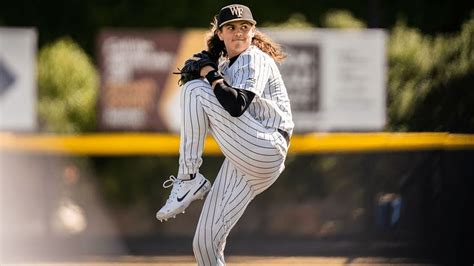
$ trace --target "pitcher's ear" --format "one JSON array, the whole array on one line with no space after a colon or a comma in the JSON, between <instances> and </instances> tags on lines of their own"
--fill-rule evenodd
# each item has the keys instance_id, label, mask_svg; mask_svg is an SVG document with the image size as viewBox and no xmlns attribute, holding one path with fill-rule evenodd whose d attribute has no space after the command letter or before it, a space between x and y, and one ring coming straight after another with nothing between
<instances>
[{"instance_id":1,"label":"pitcher's ear","mask_svg":"<svg viewBox=\"0 0 474 266\"><path fill-rule=\"evenodd\" d=\"M256 28L254 27L253 26L250 34L250 36L253 38L255 36L256 32Z\"/></svg>"}]
</instances>

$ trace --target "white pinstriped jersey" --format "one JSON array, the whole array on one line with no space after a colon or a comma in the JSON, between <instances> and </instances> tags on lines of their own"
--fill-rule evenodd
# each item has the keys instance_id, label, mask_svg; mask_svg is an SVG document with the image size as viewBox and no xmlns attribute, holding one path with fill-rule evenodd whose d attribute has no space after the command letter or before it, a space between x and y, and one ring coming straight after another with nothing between
<instances>
[{"instance_id":1,"label":"white pinstriped jersey","mask_svg":"<svg viewBox=\"0 0 474 266\"><path fill-rule=\"evenodd\" d=\"M288 94L280 73L274 60L268 55L252 44L248 49L239 55L235 62L231 66L229 59L221 63L219 68L225 79L229 85L235 88L248 90L254 93L255 96L247 111L258 121L267 128L272 128L281 129L287 132L291 135L294 127Z\"/></svg>"}]
</instances>

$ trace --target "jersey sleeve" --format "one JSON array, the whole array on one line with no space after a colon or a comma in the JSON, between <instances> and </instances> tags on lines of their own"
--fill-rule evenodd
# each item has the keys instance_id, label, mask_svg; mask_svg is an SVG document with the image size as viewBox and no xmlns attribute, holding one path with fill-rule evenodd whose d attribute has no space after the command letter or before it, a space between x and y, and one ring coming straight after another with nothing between
<instances>
[{"instance_id":1,"label":"jersey sleeve","mask_svg":"<svg viewBox=\"0 0 474 266\"><path fill-rule=\"evenodd\" d=\"M270 72L270 67L267 61L268 59L262 55L257 53L249 52L251 53L242 54L236 63L237 69L232 77L231 86L235 88L251 91L256 95L261 96L264 90L266 84L269 78Z\"/></svg>"}]
</instances>

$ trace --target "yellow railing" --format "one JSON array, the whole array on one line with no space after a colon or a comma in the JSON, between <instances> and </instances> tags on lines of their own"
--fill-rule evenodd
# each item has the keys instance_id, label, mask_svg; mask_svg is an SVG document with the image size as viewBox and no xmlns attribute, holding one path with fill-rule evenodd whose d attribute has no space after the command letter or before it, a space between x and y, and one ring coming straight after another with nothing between
<instances>
[{"instance_id":1,"label":"yellow railing","mask_svg":"<svg viewBox=\"0 0 474 266\"><path fill-rule=\"evenodd\" d=\"M178 155L179 136L168 134L103 133L97 134L69 135L36 135L0 133L0 151L15 151L80 155ZM306 154L328 152L384 151L389 150L422 150L445 149L474 149L474 134L424 133L390 133L380 132L378 133L316 133L293 136L289 152L293 154ZM210 155L217 155L221 154L219 147L213 138L209 137L206 141L204 153Z\"/></svg>"}]
</instances>

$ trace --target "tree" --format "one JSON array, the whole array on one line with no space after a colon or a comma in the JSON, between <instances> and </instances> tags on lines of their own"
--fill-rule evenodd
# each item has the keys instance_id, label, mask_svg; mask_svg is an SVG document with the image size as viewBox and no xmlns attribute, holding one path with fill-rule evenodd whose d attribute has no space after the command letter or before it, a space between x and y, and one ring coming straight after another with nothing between
<instances>
[{"instance_id":1,"label":"tree","mask_svg":"<svg viewBox=\"0 0 474 266\"><path fill-rule=\"evenodd\" d=\"M57 133L74 133L95 130L96 126L96 103L98 87L98 76L97 71L89 58L79 46L71 38L62 38L49 45L47 45L40 50L38 61L38 94L40 127L42 131Z\"/></svg>"},{"instance_id":2,"label":"tree","mask_svg":"<svg viewBox=\"0 0 474 266\"><path fill-rule=\"evenodd\" d=\"M396 131L440 131L463 132L474 132L474 106L470 103L474 102L474 94L472 87L474 68L474 16L464 23L460 32L453 35L438 35L434 37L423 35L418 30L409 28L402 23L397 24L391 34L388 48L389 74L388 94L389 98L388 112L389 116L389 129Z\"/></svg>"}]
</instances>

